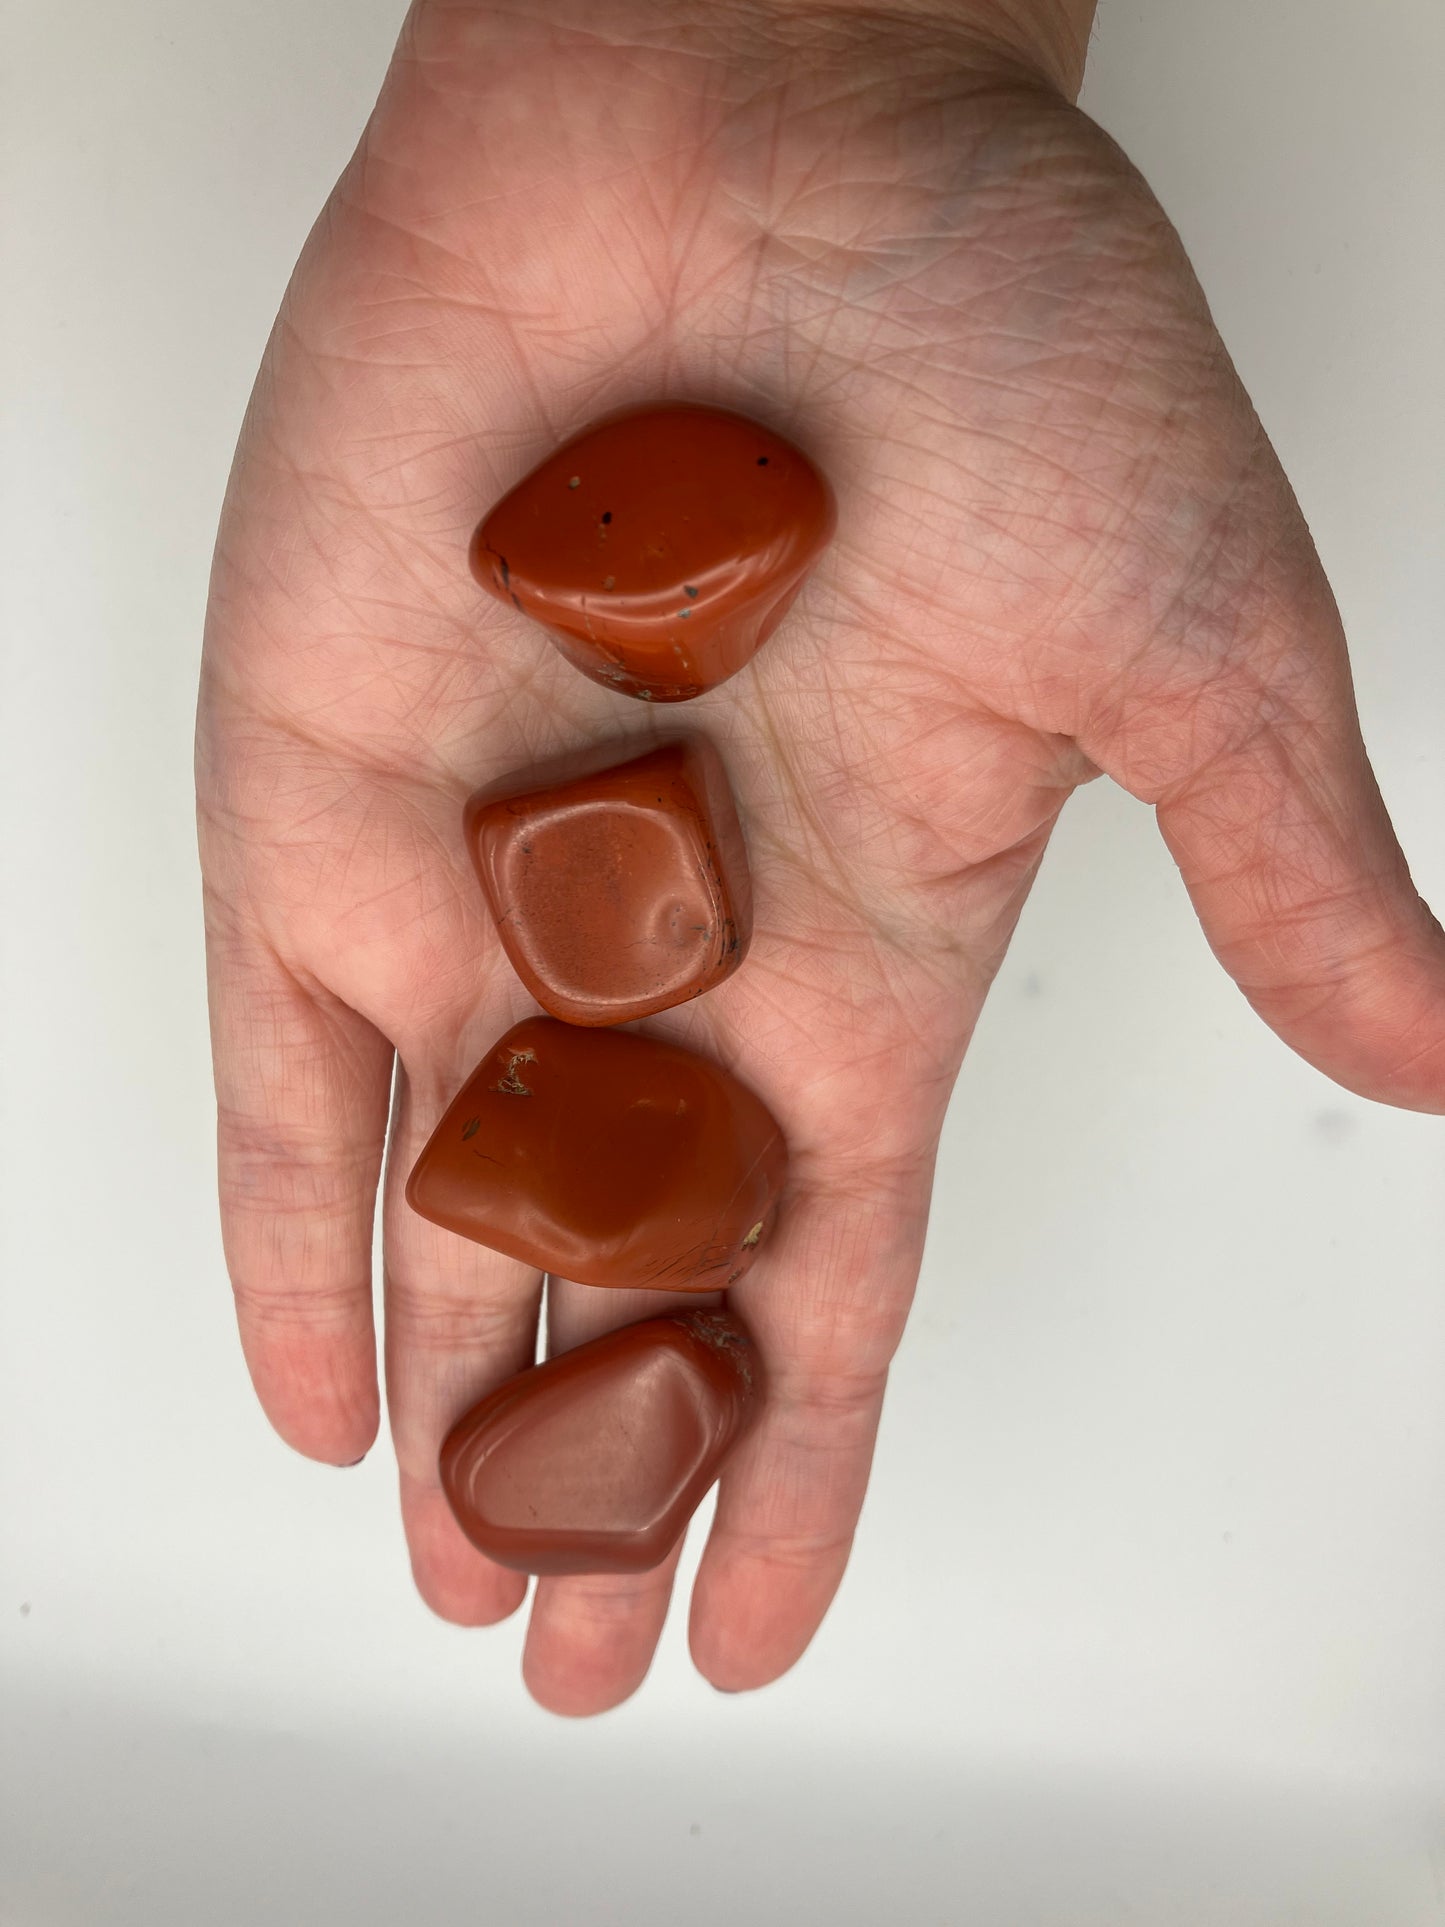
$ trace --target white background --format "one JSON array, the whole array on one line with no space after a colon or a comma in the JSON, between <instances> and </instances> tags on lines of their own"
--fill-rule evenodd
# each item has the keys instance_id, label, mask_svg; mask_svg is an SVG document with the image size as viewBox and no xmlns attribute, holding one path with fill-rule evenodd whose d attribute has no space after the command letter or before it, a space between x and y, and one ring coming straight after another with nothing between
<instances>
[{"instance_id":1,"label":"white background","mask_svg":"<svg viewBox=\"0 0 1445 1927\"><path fill-rule=\"evenodd\" d=\"M10 26L0 370L7 416L0 568L7 655L3 733L3 1340L0 1344L0 1917L7 1927L392 1927L392 1923L978 1923L980 1927L1413 1927L1445 1916L1445 1227L1439 1122L1378 1110L1336 1091L1266 1034L1210 961L1147 810L1097 784L1071 805L983 1023L951 1114L919 1304L896 1370L858 1552L832 1617L802 1667L759 1697L722 1698L689 1671L678 1614L639 1699L586 1727L535 1710L517 1680L521 1624L470 1634L434 1622L411 1593L384 1447L350 1473L309 1466L274 1441L253 1405L233 1337L216 1227L189 751L198 636L213 526L240 411L290 260L365 117L399 18L395 0L15 0ZM1445 905L1445 247L1445 22L1436 0L1105 0L1086 102L1144 167L1180 227L1317 535L1352 632L1365 729L1423 890Z\"/></svg>"}]
</instances>

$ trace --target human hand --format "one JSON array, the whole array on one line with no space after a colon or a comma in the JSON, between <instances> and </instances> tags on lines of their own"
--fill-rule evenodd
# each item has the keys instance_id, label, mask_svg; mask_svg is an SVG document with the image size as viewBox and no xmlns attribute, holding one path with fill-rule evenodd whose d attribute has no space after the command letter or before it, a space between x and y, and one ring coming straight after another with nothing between
<instances>
[{"instance_id":1,"label":"human hand","mask_svg":"<svg viewBox=\"0 0 1445 1927\"><path fill-rule=\"evenodd\" d=\"M542 1281L516 1264L410 1214L400 1187L434 1120L488 1043L529 1008L490 931L459 835L468 790L577 743L699 725L723 748L746 817L756 890L756 938L744 967L714 994L648 1024L720 1058L758 1089L789 1135L794 1177L775 1236L732 1296L770 1366L766 1415L724 1477L691 1608L696 1664L720 1687L759 1686L802 1653L841 1577L866 1480L886 1374L916 1280L940 1121L969 1036L1063 801L1100 770L1154 806L1210 943L1260 1013L1294 1049L1353 1091L1408 1107L1445 1110L1445 939L1413 890L1360 743L1338 618L1300 517L1163 214L1119 153L1058 91L1069 58L991 7L904 11L660 0L548 0L525 11L429 0L414 8L376 114L297 265L246 420L218 543L197 749L227 1250L248 1364L272 1423L301 1452L342 1464L368 1448L379 1420L370 1291L372 1216L395 1068L384 1220L387 1384L405 1527L420 1592L447 1619L483 1625L515 1610L526 1588L460 1537L438 1488L437 1445L460 1411L533 1358ZM621 403L665 395L719 401L770 420L811 452L839 491L840 535L781 632L739 677L685 709L660 715L583 680L531 626L470 583L465 544L479 512L569 430ZM548 1578L537 1585L524 1667L533 1694L561 1712L594 1712L628 1695L647 1670L675 1561L648 1576ZM551 1283L546 1316L553 1350L672 1302Z\"/></svg>"}]
</instances>

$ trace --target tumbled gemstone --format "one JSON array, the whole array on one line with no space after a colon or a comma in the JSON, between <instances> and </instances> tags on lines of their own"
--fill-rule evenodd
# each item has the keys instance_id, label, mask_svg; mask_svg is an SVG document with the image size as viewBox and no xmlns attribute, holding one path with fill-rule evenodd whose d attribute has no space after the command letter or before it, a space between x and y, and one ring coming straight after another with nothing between
<instances>
[{"instance_id":1,"label":"tumbled gemstone","mask_svg":"<svg viewBox=\"0 0 1445 1927\"><path fill-rule=\"evenodd\" d=\"M774 432L734 412L690 403L652 403L615 413L585 428L548 456L492 508L472 537L470 559L474 575L490 592L546 626L567 659L591 678L625 694L667 703L691 698L735 675L774 631L833 532L836 511L828 484L806 456Z\"/></svg>"},{"instance_id":2,"label":"tumbled gemstone","mask_svg":"<svg viewBox=\"0 0 1445 1927\"><path fill-rule=\"evenodd\" d=\"M408 1178L406 1194L413 1210L443 1227L560 1277L588 1285L692 1291L718 1290L745 1272L775 1213L787 1166L785 1143L772 1115L748 1088L716 1063L660 1039L621 1030L580 1028L537 1016L514 1026L482 1060L442 1118Z\"/></svg>"},{"instance_id":3,"label":"tumbled gemstone","mask_svg":"<svg viewBox=\"0 0 1445 1927\"><path fill-rule=\"evenodd\" d=\"M698 996L723 981L741 963L751 932L751 889L743 837L721 756L703 737L678 737L620 761L615 748L582 753L480 791L466 805L465 838L504 947L519 977L542 1008L571 1024L622 1024Z\"/></svg>"},{"instance_id":4,"label":"tumbled gemstone","mask_svg":"<svg viewBox=\"0 0 1445 1927\"><path fill-rule=\"evenodd\" d=\"M658 1317L611 1332L513 1378L480 1402L453 1427L441 1450L442 1485L460 1527L473 1544L499 1564L536 1574L646 1570L666 1557L752 1417L760 1381L756 1355L745 1328L725 1310L703 1310Z\"/></svg>"}]
</instances>

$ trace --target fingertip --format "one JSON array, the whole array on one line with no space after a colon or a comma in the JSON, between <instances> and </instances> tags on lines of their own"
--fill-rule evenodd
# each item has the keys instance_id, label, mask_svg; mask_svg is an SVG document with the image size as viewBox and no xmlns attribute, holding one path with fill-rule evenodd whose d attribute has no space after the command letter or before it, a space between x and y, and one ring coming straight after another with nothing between
<instances>
[{"instance_id":1,"label":"fingertip","mask_svg":"<svg viewBox=\"0 0 1445 1927\"><path fill-rule=\"evenodd\" d=\"M689 1623L689 1645L695 1667L719 1692L753 1692L783 1677L803 1658L828 1612L844 1576L852 1548L852 1534L817 1539L760 1541L731 1531L725 1524L715 1526L702 1560L693 1592ZM736 1489L724 1495L730 1509L747 1502L747 1496Z\"/></svg>"},{"instance_id":2,"label":"fingertip","mask_svg":"<svg viewBox=\"0 0 1445 1927\"><path fill-rule=\"evenodd\" d=\"M364 1421L347 1425L345 1429L330 1423L304 1423L294 1426L282 1425L271 1416L271 1428L288 1448L309 1461L338 1469L350 1469L363 1463L376 1439L378 1423L374 1416L368 1424Z\"/></svg>"},{"instance_id":3,"label":"fingertip","mask_svg":"<svg viewBox=\"0 0 1445 1927\"><path fill-rule=\"evenodd\" d=\"M291 1449L309 1460L340 1467L358 1464L375 1444L380 1424L380 1402L369 1332L363 1342L334 1341L320 1347L293 1343L278 1347L243 1329L243 1350L256 1396L273 1431Z\"/></svg>"},{"instance_id":4,"label":"fingertip","mask_svg":"<svg viewBox=\"0 0 1445 1927\"><path fill-rule=\"evenodd\" d=\"M514 1615L527 1595L527 1576L496 1565L475 1549L457 1527L439 1487L425 1485L401 1475L402 1511L414 1583L422 1600L434 1615L450 1624L476 1629L497 1624Z\"/></svg>"},{"instance_id":5,"label":"fingertip","mask_svg":"<svg viewBox=\"0 0 1445 1927\"><path fill-rule=\"evenodd\" d=\"M335 1469L353 1469L365 1462L376 1439L378 1424L374 1418L369 1425L357 1426L348 1436L330 1433L323 1437L288 1436L277 1427L272 1426L288 1447L307 1460Z\"/></svg>"},{"instance_id":6,"label":"fingertip","mask_svg":"<svg viewBox=\"0 0 1445 1927\"><path fill-rule=\"evenodd\" d=\"M715 1639L700 1626L695 1615L689 1630L689 1648L694 1667L707 1684L720 1695L738 1696L756 1689L778 1675L771 1673L760 1677L757 1654L745 1654L726 1642Z\"/></svg>"},{"instance_id":7,"label":"fingertip","mask_svg":"<svg viewBox=\"0 0 1445 1927\"><path fill-rule=\"evenodd\" d=\"M547 1710L569 1718L586 1718L608 1711L633 1696L647 1676L664 1625L681 1544L658 1566L640 1572L561 1575L539 1581L523 1657L523 1678L531 1697Z\"/></svg>"},{"instance_id":8,"label":"fingertip","mask_svg":"<svg viewBox=\"0 0 1445 1927\"><path fill-rule=\"evenodd\" d=\"M541 1665L528 1649L524 1654L522 1666L523 1682L531 1698L544 1711L568 1720L590 1719L613 1710L633 1696L645 1679L648 1667L620 1678L601 1676L586 1665L574 1668L559 1665L554 1661Z\"/></svg>"},{"instance_id":9,"label":"fingertip","mask_svg":"<svg viewBox=\"0 0 1445 1927\"><path fill-rule=\"evenodd\" d=\"M1445 1113L1445 942L1432 916L1421 906L1426 923L1395 924L1344 959L1304 972L1296 982L1253 981L1247 963L1234 974L1252 1007L1284 1042L1335 1083L1368 1100L1428 1114Z\"/></svg>"},{"instance_id":10,"label":"fingertip","mask_svg":"<svg viewBox=\"0 0 1445 1927\"><path fill-rule=\"evenodd\" d=\"M433 1615L451 1625L475 1630L500 1624L515 1614L526 1597L526 1579L521 1575L496 1575L496 1568L486 1574L462 1571L439 1571L412 1560L412 1574L417 1593Z\"/></svg>"},{"instance_id":11,"label":"fingertip","mask_svg":"<svg viewBox=\"0 0 1445 1927\"><path fill-rule=\"evenodd\" d=\"M757 1651L744 1652L735 1648L714 1648L707 1643L693 1640L690 1645L694 1665L706 1683L721 1695L732 1697L754 1693L771 1685L791 1671L803 1657L807 1644L787 1651L766 1656Z\"/></svg>"},{"instance_id":12,"label":"fingertip","mask_svg":"<svg viewBox=\"0 0 1445 1927\"><path fill-rule=\"evenodd\" d=\"M801 1617L797 1598L788 1599L785 1611L768 1607L766 1590L744 1583L726 1586L704 1586L700 1576L689 1627L689 1647L695 1668L716 1691L729 1695L756 1692L786 1675L803 1658L832 1597L832 1587L817 1607L805 1609Z\"/></svg>"},{"instance_id":13,"label":"fingertip","mask_svg":"<svg viewBox=\"0 0 1445 1927\"><path fill-rule=\"evenodd\" d=\"M1334 1082L1369 1100L1429 1113L1445 1112L1445 934L1415 887L1349 709L1328 715L1313 731L1257 727L1242 743L1210 759L1158 801L1158 825L1181 873L1211 948L1254 1009L1287 1045Z\"/></svg>"}]
</instances>

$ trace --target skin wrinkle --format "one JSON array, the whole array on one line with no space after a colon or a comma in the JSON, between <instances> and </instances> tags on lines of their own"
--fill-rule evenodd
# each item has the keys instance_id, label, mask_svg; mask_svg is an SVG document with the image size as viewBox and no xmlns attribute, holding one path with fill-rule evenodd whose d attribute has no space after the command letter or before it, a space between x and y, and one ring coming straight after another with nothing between
<instances>
[{"instance_id":1,"label":"skin wrinkle","mask_svg":"<svg viewBox=\"0 0 1445 1927\"><path fill-rule=\"evenodd\" d=\"M876 791L877 824L853 830L851 840L862 849L873 876L895 874L914 884L936 887L960 877L982 876L983 867L1008 860L1056 814L1074 781L1041 783L1037 794L1028 788L1004 789L986 802L981 799L977 815L967 816L961 811L946 833L938 828L935 801L948 801L945 784L933 784L924 792L925 808L915 817L917 786L912 784L890 807L894 825L889 829L890 800L884 786ZM825 790L819 800L835 821L844 820ZM934 854L931 862L905 851L905 842L920 851L925 847ZM949 905L945 913L950 930L957 932L956 906ZM933 941L949 942L949 931L939 928L932 932ZM999 765L1013 774L1013 757L999 758ZM868 784L867 765L859 769L859 788ZM882 855L874 854L875 843L883 844Z\"/></svg>"},{"instance_id":2,"label":"skin wrinkle","mask_svg":"<svg viewBox=\"0 0 1445 1927\"><path fill-rule=\"evenodd\" d=\"M238 1312L247 1325L257 1328L271 1326L283 1332L289 1327L299 1326L311 1333L324 1335L330 1329L344 1326L354 1319L354 1292L350 1284L328 1291L309 1286L290 1290L277 1286L269 1274L264 1287L253 1287L244 1276L232 1281Z\"/></svg>"},{"instance_id":3,"label":"skin wrinkle","mask_svg":"<svg viewBox=\"0 0 1445 1927\"><path fill-rule=\"evenodd\" d=\"M510 1344L527 1321L509 1299L490 1303L478 1299L470 1289L461 1289L450 1304L434 1294L424 1298L394 1290L390 1315L397 1327L394 1336L408 1347L438 1353L444 1359L465 1345L496 1338Z\"/></svg>"},{"instance_id":4,"label":"skin wrinkle","mask_svg":"<svg viewBox=\"0 0 1445 1927\"><path fill-rule=\"evenodd\" d=\"M1015 834L1010 824L1010 836L1001 842L993 842L973 853L973 862L980 866L1010 854L1010 848L1016 848L1021 840L1038 829L1038 821L1032 821ZM850 893L847 889L837 893L833 898L867 921L867 911L860 901L867 885ZM817 815L810 805L802 804L809 827L815 836L825 836ZM964 867L958 855L958 839L955 835L950 841L950 854L955 867ZM867 781L867 763L862 763L854 773L858 783ZM902 940L907 948L913 948L917 942L917 931L910 931ZM834 853L834 863L846 871L854 866ZM874 875L881 875L891 866L874 863L870 867ZM1060 798L1051 801L1046 812L1051 818L1060 803ZM867 844L867 836L860 837L855 830L850 837L850 842ZM794 802L798 803L798 794L794 785ZM813 865L809 865L809 874L813 869ZM1000 809L1005 806L1000 802Z\"/></svg>"},{"instance_id":5,"label":"skin wrinkle","mask_svg":"<svg viewBox=\"0 0 1445 1927\"><path fill-rule=\"evenodd\" d=\"M355 1017L327 988L307 982L304 974L294 971L280 954L269 951L260 964L249 947L234 960L233 967L246 969L260 980L251 995L250 1050L258 1054L268 1028L288 1036L300 1012L326 1036L312 1046L318 1067L327 1070L326 1087L345 1081L340 1073L349 1069L353 1095L366 1091L372 1073L354 1045ZM298 1089L297 1071L309 1062L306 1045L282 1052L277 1079L256 1081L251 1090L269 1111L282 1096L289 1100L284 1108L286 1135L274 1142L283 1157L290 1158L312 1130L307 1118L297 1114L292 1102ZM243 1112L239 1104L229 1103L224 1083L217 1093L220 1119L250 1117L257 1129L261 1123L254 1110ZM207 891L207 934L223 957L227 952L217 933L218 920L212 913L215 893ZM323 1138L329 1151L334 1153L340 1140L329 1121ZM313 1135L319 1147L324 1134L317 1129Z\"/></svg>"},{"instance_id":6,"label":"skin wrinkle","mask_svg":"<svg viewBox=\"0 0 1445 1927\"><path fill-rule=\"evenodd\" d=\"M1104 499L1106 506L1114 508L1121 519L1129 513L1129 505L1125 503L1119 503L1117 498L1105 495ZM1140 459L1140 452L1137 448L1137 437L1129 444L1134 450L1134 459L1137 463ZM1113 401L1114 397L1106 394L1103 405L1107 405Z\"/></svg>"},{"instance_id":7,"label":"skin wrinkle","mask_svg":"<svg viewBox=\"0 0 1445 1927\"><path fill-rule=\"evenodd\" d=\"M219 1105L219 1127L227 1139L229 1171L233 1174L237 1197L262 1198L269 1209L278 1211L338 1208L343 1198L349 1206L355 1177L376 1163L375 1143L369 1136L349 1146L339 1142L327 1126L314 1126L309 1133L291 1122L279 1131L270 1119L257 1118L237 1104ZM316 1179L333 1175L340 1171L330 1205Z\"/></svg>"}]
</instances>

